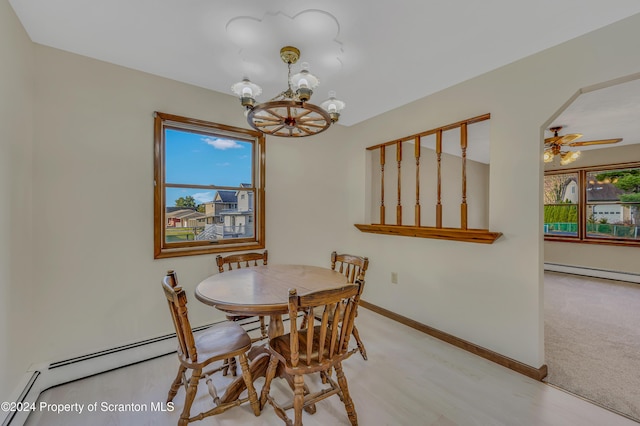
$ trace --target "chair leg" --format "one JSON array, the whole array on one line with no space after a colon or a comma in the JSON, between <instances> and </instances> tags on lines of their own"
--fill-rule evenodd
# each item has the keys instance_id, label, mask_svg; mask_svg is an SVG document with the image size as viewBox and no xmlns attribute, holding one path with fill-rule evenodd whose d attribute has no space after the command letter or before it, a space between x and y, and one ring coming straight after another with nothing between
<instances>
[{"instance_id":1,"label":"chair leg","mask_svg":"<svg viewBox=\"0 0 640 426\"><path fill-rule=\"evenodd\" d=\"M300 325L299 329L305 329L307 326L308 317L308 313L304 312L306 313L303 313L301 325Z\"/></svg>"},{"instance_id":2,"label":"chair leg","mask_svg":"<svg viewBox=\"0 0 640 426\"><path fill-rule=\"evenodd\" d=\"M227 358L223 361L222 372L223 376L227 376L230 364L229 362L229 358Z\"/></svg>"},{"instance_id":3,"label":"chair leg","mask_svg":"<svg viewBox=\"0 0 640 426\"><path fill-rule=\"evenodd\" d=\"M265 376L265 382L261 391L260 402L260 406L262 410L265 407L270 390L271 382L275 375L278 363L278 359L272 356L271 356L267 370Z\"/></svg>"},{"instance_id":4,"label":"chair leg","mask_svg":"<svg viewBox=\"0 0 640 426\"><path fill-rule=\"evenodd\" d=\"M364 360L365 360L369 359L367 357L366 350L363 343L360 338L359 333L356 326L354 324L352 331L352 333L356 340L358 348Z\"/></svg>"},{"instance_id":5,"label":"chair leg","mask_svg":"<svg viewBox=\"0 0 640 426\"><path fill-rule=\"evenodd\" d=\"M267 328L265 324L265 318L264 316L260 316L259 318L260 322L260 326L261 338L263 339L268 337L267 330Z\"/></svg>"},{"instance_id":6,"label":"chair leg","mask_svg":"<svg viewBox=\"0 0 640 426\"><path fill-rule=\"evenodd\" d=\"M346 377L344 375L342 364L339 362L334 365L339 385L343 395L343 401L350 421L352 426L357 426L357 416L354 405L349 393Z\"/></svg>"},{"instance_id":7,"label":"chair leg","mask_svg":"<svg viewBox=\"0 0 640 426\"><path fill-rule=\"evenodd\" d=\"M230 369L232 376L236 377L237 373L237 365L235 357L230 357L232 358L228 358L223 361L222 372L223 376L227 376L227 375Z\"/></svg>"},{"instance_id":8,"label":"chair leg","mask_svg":"<svg viewBox=\"0 0 640 426\"><path fill-rule=\"evenodd\" d=\"M302 426L302 413L304 402L304 377L301 375L295 375L294 378L295 389L294 390L294 411L295 415L294 420L294 426Z\"/></svg>"},{"instance_id":9,"label":"chair leg","mask_svg":"<svg viewBox=\"0 0 640 426\"><path fill-rule=\"evenodd\" d=\"M197 392L198 384L202 373L202 369L195 369L192 373L186 395L185 400L183 411L178 422L178 426L185 426L189 423L191 407Z\"/></svg>"},{"instance_id":10,"label":"chair leg","mask_svg":"<svg viewBox=\"0 0 640 426\"><path fill-rule=\"evenodd\" d=\"M259 416L261 411L257 393L254 386L252 377L250 371L246 354L244 353L239 355L239 360L241 368L243 378L248 392L248 397L255 416Z\"/></svg>"},{"instance_id":11,"label":"chair leg","mask_svg":"<svg viewBox=\"0 0 640 426\"><path fill-rule=\"evenodd\" d=\"M179 367L178 373L175 380L174 381L171 386L168 395L167 402L171 402L177 393L177 392L179 388L183 383L183 375L186 369L186 367L185 367L181 364Z\"/></svg>"}]
</instances>

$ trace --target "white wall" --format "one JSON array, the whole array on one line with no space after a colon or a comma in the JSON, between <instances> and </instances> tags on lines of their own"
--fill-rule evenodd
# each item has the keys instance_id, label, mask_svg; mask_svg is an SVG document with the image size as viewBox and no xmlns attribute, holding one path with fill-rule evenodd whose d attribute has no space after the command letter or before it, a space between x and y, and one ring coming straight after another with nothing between
<instances>
[{"instance_id":1,"label":"white wall","mask_svg":"<svg viewBox=\"0 0 640 426\"><path fill-rule=\"evenodd\" d=\"M153 110L234 125L243 125L242 109L235 98L39 45L36 49L36 95L34 147L34 233L39 237L34 252L38 265L35 269L36 304L41 321L38 335L43 343L36 354L40 361L56 360L172 332L172 326L159 281L167 269L175 269L183 286L191 295L196 283L215 271L214 255L157 260L153 260ZM199 303L191 296L190 309L194 326L224 318L220 313Z\"/></svg>"},{"instance_id":2,"label":"white wall","mask_svg":"<svg viewBox=\"0 0 640 426\"><path fill-rule=\"evenodd\" d=\"M0 374L0 401L7 400L29 365L29 355L33 348L31 291L32 281L30 272L33 267L31 253L31 222L32 207L31 203L32 173L31 157L32 149L33 80L34 48L7 1L1 1L0 6L0 84Z\"/></svg>"},{"instance_id":3,"label":"white wall","mask_svg":"<svg viewBox=\"0 0 640 426\"><path fill-rule=\"evenodd\" d=\"M362 222L368 202L363 184L366 174L365 147L486 113L491 113L490 230L502 232L503 236L492 245L487 245L360 233L356 228L351 228L349 248L369 257L371 262L363 299L535 367L543 365L542 270L542 131L545 123L578 89L640 71L640 56L631 54L640 48L640 19L638 15L473 79L348 129L349 139L344 157L351 159L347 183L351 195L348 222ZM398 272L399 285L390 284L390 272Z\"/></svg>"},{"instance_id":4,"label":"white wall","mask_svg":"<svg viewBox=\"0 0 640 426\"><path fill-rule=\"evenodd\" d=\"M544 262L572 266L600 269L604 270L640 274L640 263L638 259L640 248L636 247L626 247L607 245L581 244L550 241L544 241ZM575 167L595 166L605 164L616 164L636 161L640 161L640 145L629 145L595 150L583 150L580 159L570 165L564 166L557 164L547 165L546 169L565 169Z\"/></svg>"}]
</instances>

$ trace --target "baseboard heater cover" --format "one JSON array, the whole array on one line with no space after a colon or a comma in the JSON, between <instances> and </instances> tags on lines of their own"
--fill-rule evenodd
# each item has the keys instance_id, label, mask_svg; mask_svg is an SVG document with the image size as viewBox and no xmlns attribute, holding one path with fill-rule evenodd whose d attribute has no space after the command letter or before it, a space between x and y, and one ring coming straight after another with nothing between
<instances>
[{"instance_id":1,"label":"baseboard heater cover","mask_svg":"<svg viewBox=\"0 0 640 426\"><path fill-rule=\"evenodd\" d=\"M25 403L34 404L42 392L53 387L146 361L176 352L177 345L175 333L148 339L55 362L32 365L26 375L28 379L23 379L13 397L11 401L18 403ZM4 419L0 416L1 426L21 426L26 422L29 411L15 411L7 413ZM259 330L258 320L253 318L237 322L249 332ZM196 333L219 323L226 322L222 321L193 328ZM283 320L288 322L288 317Z\"/></svg>"},{"instance_id":2,"label":"baseboard heater cover","mask_svg":"<svg viewBox=\"0 0 640 426\"><path fill-rule=\"evenodd\" d=\"M544 262L544 270L547 271L558 272L584 276L607 279L636 283L640 284L640 274L602 269L568 265L551 263Z\"/></svg>"},{"instance_id":3,"label":"baseboard heater cover","mask_svg":"<svg viewBox=\"0 0 640 426\"><path fill-rule=\"evenodd\" d=\"M24 379L20 384L19 391L14 393L17 397L12 398L12 402L34 404L42 392L53 387L145 361L169 354L174 353L177 347L176 335L173 333L149 339L59 361L32 365L27 373L31 377L25 384ZM2 421L1 426L18 426L23 425L29 415L29 411L16 411L11 413L7 413L7 417ZM211 327L213 323L194 328L195 332Z\"/></svg>"},{"instance_id":4,"label":"baseboard heater cover","mask_svg":"<svg viewBox=\"0 0 640 426\"><path fill-rule=\"evenodd\" d=\"M35 371L28 374L28 378L25 384L20 391L17 397L9 399L18 404L24 403L28 401L29 395L33 388L37 380L41 373L39 371ZM16 417L19 413L18 411L6 411L6 417L2 420L1 426L7 426L13 422ZM17 425L17 422L12 424ZM24 420L21 422L24 423Z\"/></svg>"}]
</instances>

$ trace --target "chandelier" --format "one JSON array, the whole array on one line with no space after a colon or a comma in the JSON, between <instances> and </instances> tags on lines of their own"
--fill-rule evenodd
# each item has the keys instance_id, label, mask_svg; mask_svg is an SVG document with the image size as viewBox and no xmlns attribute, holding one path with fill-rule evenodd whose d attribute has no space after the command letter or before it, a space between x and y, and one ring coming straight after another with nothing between
<instances>
[{"instance_id":1,"label":"chandelier","mask_svg":"<svg viewBox=\"0 0 640 426\"><path fill-rule=\"evenodd\" d=\"M335 92L329 92L329 98L318 106L308 102L319 83L319 79L309 72L309 65L305 61L301 65L301 71L292 76L290 67L298 61L300 54L300 50L292 46L285 46L280 51L281 60L288 65L288 88L267 102L256 104L255 98L262 93L262 88L247 78L231 86L231 90L240 98L241 103L245 108L248 124L255 129L268 135L287 137L304 137L317 134L325 130L332 124L338 121L341 111L345 108L345 103L335 98Z\"/></svg>"}]
</instances>

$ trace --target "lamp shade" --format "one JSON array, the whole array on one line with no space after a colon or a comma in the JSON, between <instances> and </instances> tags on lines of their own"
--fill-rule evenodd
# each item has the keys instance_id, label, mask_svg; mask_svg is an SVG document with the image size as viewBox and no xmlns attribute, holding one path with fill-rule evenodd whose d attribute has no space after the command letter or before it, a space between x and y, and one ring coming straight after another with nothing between
<instances>
[{"instance_id":1,"label":"lamp shade","mask_svg":"<svg viewBox=\"0 0 640 426\"><path fill-rule=\"evenodd\" d=\"M329 91L329 98L323 102L319 105L328 112L331 113L340 113L344 109L346 105L343 101L336 99L335 95L336 95L335 91Z\"/></svg>"},{"instance_id":2,"label":"lamp shade","mask_svg":"<svg viewBox=\"0 0 640 426\"><path fill-rule=\"evenodd\" d=\"M294 90L305 89L314 90L319 84L318 78L309 72L309 63L305 62L301 64L301 71L297 73L291 77L291 83Z\"/></svg>"},{"instance_id":3,"label":"lamp shade","mask_svg":"<svg viewBox=\"0 0 640 426\"><path fill-rule=\"evenodd\" d=\"M232 85L231 89L238 97L243 98L243 97L254 98L258 96L262 93L262 88L256 84L252 82L247 78L245 78L239 82Z\"/></svg>"}]
</instances>

